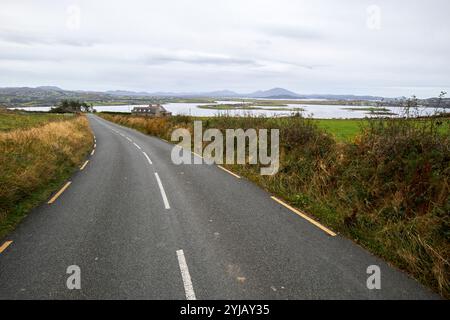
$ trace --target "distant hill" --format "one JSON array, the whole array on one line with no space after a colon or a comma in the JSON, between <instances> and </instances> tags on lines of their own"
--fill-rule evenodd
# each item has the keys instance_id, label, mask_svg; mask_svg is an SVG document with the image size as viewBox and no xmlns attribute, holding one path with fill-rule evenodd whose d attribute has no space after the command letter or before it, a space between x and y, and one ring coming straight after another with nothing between
<instances>
[{"instance_id":1,"label":"distant hill","mask_svg":"<svg viewBox=\"0 0 450 320\"><path fill-rule=\"evenodd\" d=\"M341 95L319 94L302 94L302 95L280 87L267 90L260 90L249 93L239 93L229 90L221 90L205 92L147 92L143 91L139 92L122 90L114 90L103 92L106 94L117 96L126 96L130 97L137 96L142 97L146 96L151 97L178 97L191 98L198 97L221 98L252 98L275 99L318 99L341 100L366 100L373 101L382 100L384 97L363 95L364 96L350 95Z\"/></svg>"},{"instance_id":2,"label":"distant hill","mask_svg":"<svg viewBox=\"0 0 450 320\"><path fill-rule=\"evenodd\" d=\"M279 97L300 98L300 95L291 91L281 88L273 88L268 90L262 91L258 91L248 94L245 95L245 97L254 98L260 98Z\"/></svg>"},{"instance_id":3,"label":"distant hill","mask_svg":"<svg viewBox=\"0 0 450 320\"><path fill-rule=\"evenodd\" d=\"M292 99L301 99L306 98L303 96L299 97L301 96L284 95L276 95L272 96L268 96L263 98L266 99L283 99L287 100Z\"/></svg>"},{"instance_id":4,"label":"distant hill","mask_svg":"<svg viewBox=\"0 0 450 320\"><path fill-rule=\"evenodd\" d=\"M309 94L304 96L305 98L310 99L318 99L339 100L361 100L376 101L386 99L380 96L376 96L362 95L361 96L355 95L341 95L321 94Z\"/></svg>"},{"instance_id":5,"label":"distant hill","mask_svg":"<svg viewBox=\"0 0 450 320\"><path fill-rule=\"evenodd\" d=\"M94 103L117 102L123 102L123 104L129 104L134 101L136 104L141 97L136 97L128 98L118 95L113 95L102 92L86 91L71 91L52 86L43 86L34 88L26 87L12 87L0 88L0 104L9 107L49 106L53 106L65 99L69 99L85 101ZM147 103L150 99L143 97L142 103Z\"/></svg>"},{"instance_id":6,"label":"distant hill","mask_svg":"<svg viewBox=\"0 0 450 320\"><path fill-rule=\"evenodd\" d=\"M104 93L118 96L150 96L153 94L146 92L138 92L122 90L110 90L112 91L107 91Z\"/></svg>"},{"instance_id":7,"label":"distant hill","mask_svg":"<svg viewBox=\"0 0 450 320\"><path fill-rule=\"evenodd\" d=\"M120 104L142 104L159 102L161 103L173 101L179 98L194 98L224 99L228 98L233 99L245 98L278 99L320 99L348 101L369 101L378 101L383 100L391 105L399 105L403 99L401 98L384 98L379 96L357 95L307 94L300 94L281 88L274 88L267 90L260 90L249 93L238 93L228 90L221 90L205 92L154 92L118 90L112 90L104 92L75 90L77 91L64 90L56 86L41 86L36 88L26 87L10 87L0 88L0 105L8 107L29 106L52 106L64 99L72 99L90 102L96 104L105 104L109 103ZM436 98L419 100L423 106L436 104ZM446 107L450 107L450 99L446 98L443 102Z\"/></svg>"},{"instance_id":8,"label":"distant hill","mask_svg":"<svg viewBox=\"0 0 450 320\"><path fill-rule=\"evenodd\" d=\"M246 98L266 98L271 97L298 98L301 96L291 91L281 88L274 88L272 89L263 91L263 90L256 91L251 93L237 93L233 91L229 90L221 90L205 92L155 92L151 93L145 92L119 91L121 90L111 91L105 92L109 94L120 95L126 95L130 96L135 95L144 95L162 97L206 97L229 98L239 97Z\"/></svg>"},{"instance_id":9,"label":"distant hill","mask_svg":"<svg viewBox=\"0 0 450 320\"><path fill-rule=\"evenodd\" d=\"M65 91L57 87L39 87L35 88L27 87L8 87L4 88L0 88L0 95L24 96L31 97L37 97L53 95L59 95L64 94Z\"/></svg>"},{"instance_id":10,"label":"distant hill","mask_svg":"<svg viewBox=\"0 0 450 320\"><path fill-rule=\"evenodd\" d=\"M211 97L237 97L238 95L237 93L229 90L220 90L218 91L214 91L207 93L203 93L206 94L210 94Z\"/></svg>"},{"instance_id":11,"label":"distant hill","mask_svg":"<svg viewBox=\"0 0 450 320\"><path fill-rule=\"evenodd\" d=\"M64 91L64 90L56 86L38 86L40 87L36 87L36 89L47 90L60 91Z\"/></svg>"}]
</instances>

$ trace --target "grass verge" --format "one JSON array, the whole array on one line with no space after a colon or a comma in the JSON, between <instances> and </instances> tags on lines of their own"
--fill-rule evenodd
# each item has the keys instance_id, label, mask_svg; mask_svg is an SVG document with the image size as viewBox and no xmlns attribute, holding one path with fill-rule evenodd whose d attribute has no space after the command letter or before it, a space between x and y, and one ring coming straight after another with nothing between
<instances>
[{"instance_id":1,"label":"grass verge","mask_svg":"<svg viewBox=\"0 0 450 320\"><path fill-rule=\"evenodd\" d=\"M63 121L52 121L46 124L39 122L40 126L34 128L18 129L0 133L0 239L9 233L33 207L44 201L68 179L79 166L92 147L93 139L86 116L73 116ZM21 127L20 116L16 123Z\"/></svg>"},{"instance_id":2,"label":"grass verge","mask_svg":"<svg viewBox=\"0 0 450 320\"><path fill-rule=\"evenodd\" d=\"M204 130L214 128L221 130L238 128L273 129L280 129L280 170L275 176L260 176L260 165L226 165L232 171L251 180L276 196L313 215L318 221L353 240L375 254L408 273L446 298L450 298L450 196L450 119L406 119L398 118L366 120L362 126L355 120L328 120L316 121L299 117L282 118L234 117L202 118ZM149 118L126 115L100 115L107 120L139 130L145 133L170 140L171 132L177 128L187 128L192 134L194 117L178 116L167 118ZM336 132L330 133L330 128Z\"/></svg>"}]
</instances>

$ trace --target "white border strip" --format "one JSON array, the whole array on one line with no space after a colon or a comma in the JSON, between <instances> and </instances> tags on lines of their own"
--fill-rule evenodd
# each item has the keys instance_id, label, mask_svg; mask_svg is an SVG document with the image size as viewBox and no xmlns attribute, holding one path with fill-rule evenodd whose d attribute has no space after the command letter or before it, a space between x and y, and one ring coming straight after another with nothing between
<instances>
[{"instance_id":1,"label":"white border strip","mask_svg":"<svg viewBox=\"0 0 450 320\"><path fill-rule=\"evenodd\" d=\"M151 160L145 151L144 153L143 151L144 156L145 156L149 163L150 164L152 165L153 164Z\"/></svg>"},{"instance_id":2,"label":"white border strip","mask_svg":"<svg viewBox=\"0 0 450 320\"><path fill-rule=\"evenodd\" d=\"M135 143L133 142L134 145L140 150L141 150L141 147Z\"/></svg>"},{"instance_id":3,"label":"white border strip","mask_svg":"<svg viewBox=\"0 0 450 320\"><path fill-rule=\"evenodd\" d=\"M183 250L177 250L176 252L182 277L183 282L185 291L186 299L189 300L196 300L196 298L191 279L186 261Z\"/></svg>"},{"instance_id":4,"label":"white border strip","mask_svg":"<svg viewBox=\"0 0 450 320\"><path fill-rule=\"evenodd\" d=\"M164 202L165 209L170 209L170 206L164 189L159 176L158 173L155 172L155 176L157 180L158 185L160 189L161 194Z\"/></svg>"}]
</instances>

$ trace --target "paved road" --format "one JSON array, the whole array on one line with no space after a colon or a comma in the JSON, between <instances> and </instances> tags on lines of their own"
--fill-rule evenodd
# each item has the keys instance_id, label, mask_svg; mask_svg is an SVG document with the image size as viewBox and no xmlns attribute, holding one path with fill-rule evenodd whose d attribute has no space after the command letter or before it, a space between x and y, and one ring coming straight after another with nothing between
<instances>
[{"instance_id":1,"label":"paved road","mask_svg":"<svg viewBox=\"0 0 450 320\"><path fill-rule=\"evenodd\" d=\"M350 241L338 235L333 237L272 199L269 194L244 179L239 179L215 166L203 165L174 165L170 159L171 145L161 140L106 121L95 116L88 116L97 140L96 150L86 167L71 178L72 184L51 204L44 204L34 210L6 240L14 241L0 254L0 299L34 298L45 299L113 299L117 298L144 299L421 299L438 297L404 274L392 268ZM366 285L367 275L366 270L369 265L378 265L381 269L381 290L369 290ZM66 288L67 267L75 264L81 269L81 290L70 290Z\"/></svg>"}]
</instances>

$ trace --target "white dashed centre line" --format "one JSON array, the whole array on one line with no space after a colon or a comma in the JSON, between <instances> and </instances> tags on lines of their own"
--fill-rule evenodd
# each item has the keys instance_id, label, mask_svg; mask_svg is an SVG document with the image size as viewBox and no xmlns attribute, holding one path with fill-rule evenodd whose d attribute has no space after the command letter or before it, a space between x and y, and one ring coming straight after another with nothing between
<instances>
[{"instance_id":1,"label":"white dashed centre line","mask_svg":"<svg viewBox=\"0 0 450 320\"><path fill-rule=\"evenodd\" d=\"M140 151L141 149L141 147L135 143L133 143Z\"/></svg>"},{"instance_id":2,"label":"white dashed centre line","mask_svg":"<svg viewBox=\"0 0 450 320\"><path fill-rule=\"evenodd\" d=\"M149 163L149 164L153 164L151 160L145 151L144 153L143 151L144 156L145 156Z\"/></svg>"},{"instance_id":3,"label":"white dashed centre line","mask_svg":"<svg viewBox=\"0 0 450 320\"><path fill-rule=\"evenodd\" d=\"M180 269L184 286L186 298L188 300L196 300L196 298L193 287L191 279L186 261L183 250L178 250L176 251Z\"/></svg>"},{"instance_id":4,"label":"white dashed centre line","mask_svg":"<svg viewBox=\"0 0 450 320\"><path fill-rule=\"evenodd\" d=\"M162 196L165 208L166 209L170 209L170 206L164 189L159 176L158 173L155 172L155 176L157 180L158 185L160 189L161 195Z\"/></svg>"}]
</instances>

